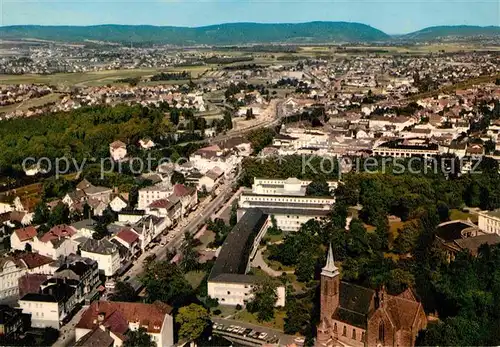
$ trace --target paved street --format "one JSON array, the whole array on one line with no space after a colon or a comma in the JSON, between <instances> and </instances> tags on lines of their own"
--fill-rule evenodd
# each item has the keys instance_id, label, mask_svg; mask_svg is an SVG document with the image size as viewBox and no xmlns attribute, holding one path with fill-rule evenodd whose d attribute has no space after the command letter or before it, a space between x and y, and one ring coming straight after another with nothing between
<instances>
[{"instance_id":1,"label":"paved street","mask_svg":"<svg viewBox=\"0 0 500 347\"><path fill-rule=\"evenodd\" d=\"M60 336L58 340L54 343L53 347L65 347L74 345L75 341L75 326L80 319L83 313L89 306L83 306L72 318L71 320L60 329Z\"/></svg>"},{"instance_id":2,"label":"paved street","mask_svg":"<svg viewBox=\"0 0 500 347\"><path fill-rule=\"evenodd\" d=\"M146 257L152 254L155 254L157 260L164 260L168 249L178 249L182 242L185 231L187 231L192 234L195 234L200 228L224 203L227 198L232 194L231 181L224 184L221 188L221 192L211 201L206 200L201 203L197 210L191 213L187 218L187 223L183 227L182 223L168 233L174 235L174 236L168 244L163 247L159 245L150 251L142 254L134 264L122 277L126 277L135 278L143 272L143 262Z\"/></svg>"}]
</instances>

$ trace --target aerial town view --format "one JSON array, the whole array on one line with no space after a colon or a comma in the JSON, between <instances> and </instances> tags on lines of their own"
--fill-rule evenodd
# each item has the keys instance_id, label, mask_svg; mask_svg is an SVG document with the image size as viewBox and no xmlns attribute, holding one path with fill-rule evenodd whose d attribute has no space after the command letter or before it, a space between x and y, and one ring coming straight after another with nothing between
<instances>
[{"instance_id":1,"label":"aerial town view","mask_svg":"<svg viewBox=\"0 0 500 347\"><path fill-rule=\"evenodd\" d=\"M110 347L229 346L347 347L500 346L500 2L496 0L469 1L395 0L316 0L106 1L0 0L0 346Z\"/></svg>"}]
</instances>

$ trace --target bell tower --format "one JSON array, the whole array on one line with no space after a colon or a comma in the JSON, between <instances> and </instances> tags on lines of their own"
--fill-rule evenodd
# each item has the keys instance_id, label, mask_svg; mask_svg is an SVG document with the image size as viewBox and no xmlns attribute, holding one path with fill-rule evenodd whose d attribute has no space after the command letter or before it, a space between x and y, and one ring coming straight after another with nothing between
<instances>
[{"instance_id":1,"label":"bell tower","mask_svg":"<svg viewBox=\"0 0 500 347\"><path fill-rule=\"evenodd\" d=\"M326 322L330 322L332 316L339 304L340 286L340 274L337 267L335 266L331 244L330 243L326 264L323 268L321 274L320 312L320 320L326 320Z\"/></svg>"}]
</instances>

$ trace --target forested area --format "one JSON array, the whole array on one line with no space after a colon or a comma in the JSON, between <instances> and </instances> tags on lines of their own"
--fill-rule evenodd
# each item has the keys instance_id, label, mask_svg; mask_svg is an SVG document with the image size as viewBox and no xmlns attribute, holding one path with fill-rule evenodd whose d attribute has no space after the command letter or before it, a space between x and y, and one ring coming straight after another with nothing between
<instances>
[{"instance_id":1,"label":"forested area","mask_svg":"<svg viewBox=\"0 0 500 347\"><path fill-rule=\"evenodd\" d=\"M156 139L168 130L169 122L165 120L163 112L159 110L138 106L119 105L115 107L98 106L81 108L70 112L60 112L45 116L29 118L17 118L2 122L0 129L0 167L4 170L13 167L18 169L24 158L29 157L39 158L43 157L54 158L63 156L81 161L85 158L98 158L107 156L109 152L109 144L116 140L121 140L126 143L136 143L140 139L146 137Z\"/></svg>"}]
</instances>

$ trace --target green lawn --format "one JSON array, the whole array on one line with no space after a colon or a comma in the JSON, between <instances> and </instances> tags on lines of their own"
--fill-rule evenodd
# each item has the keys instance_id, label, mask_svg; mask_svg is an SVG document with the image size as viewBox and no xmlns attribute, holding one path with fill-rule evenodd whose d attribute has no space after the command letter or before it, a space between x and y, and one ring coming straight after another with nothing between
<instances>
[{"instance_id":1,"label":"green lawn","mask_svg":"<svg viewBox=\"0 0 500 347\"><path fill-rule=\"evenodd\" d=\"M190 284L194 289L198 288L198 287L202 282L206 274L206 272L202 271L189 271L191 272L187 272L184 276L185 278Z\"/></svg>"},{"instance_id":2,"label":"green lawn","mask_svg":"<svg viewBox=\"0 0 500 347\"><path fill-rule=\"evenodd\" d=\"M477 223L478 221L478 215L461 211L457 209L453 209L451 210L450 211L450 220L465 220L470 219L473 223Z\"/></svg>"},{"instance_id":3,"label":"green lawn","mask_svg":"<svg viewBox=\"0 0 500 347\"><path fill-rule=\"evenodd\" d=\"M271 260L269 260L270 251L267 248L263 253L263 257L265 262L274 270L277 271L293 271L296 269L292 266L286 266L277 261Z\"/></svg>"},{"instance_id":4,"label":"green lawn","mask_svg":"<svg viewBox=\"0 0 500 347\"><path fill-rule=\"evenodd\" d=\"M286 316L286 313L284 309L274 309L274 317L271 321L267 322L259 322L256 315L251 313L244 309L245 310L238 311L235 316L234 319L252 324L280 330L283 331L284 325L284 320Z\"/></svg>"},{"instance_id":5,"label":"green lawn","mask_svg":"<svg viewBox=\"0 0 500 347\"><path fill-rule=\"evenodd\" d=\"M197 250L201 250L206 248L209 243L213 242L215 238L215 234L214 232L207 229L204 233L199 239L199 240L201 243L200 245L196 247Z\"/></svg>"}]
</instances>

